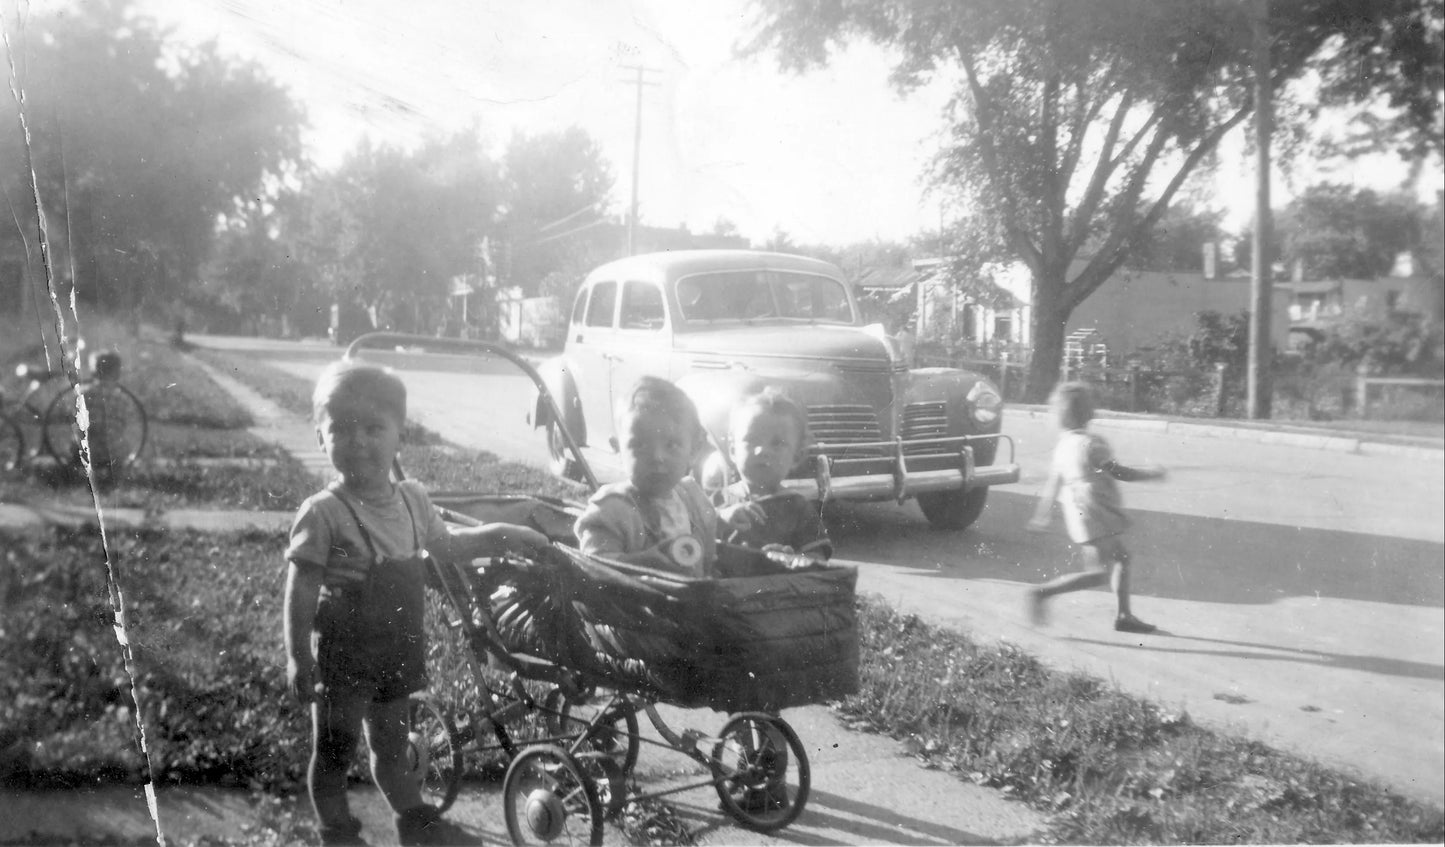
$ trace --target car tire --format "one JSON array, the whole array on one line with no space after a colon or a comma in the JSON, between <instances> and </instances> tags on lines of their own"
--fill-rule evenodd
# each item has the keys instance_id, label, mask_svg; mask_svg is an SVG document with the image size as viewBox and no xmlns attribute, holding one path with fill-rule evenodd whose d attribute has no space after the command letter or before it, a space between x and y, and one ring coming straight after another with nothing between
<instances>
[{"instance_id":1,"label":"car tire","mask_svg":"<svg viewBox=\"0 0 1445 847\"><path fill-rule=\"evenodd\" d=\"M918 503L925 516L935 529L962 530L972 525L980 516L986 503L989 488L983 487L968 491L960 490L921 494L917 496Z\"/></svg>"}]
</instances>

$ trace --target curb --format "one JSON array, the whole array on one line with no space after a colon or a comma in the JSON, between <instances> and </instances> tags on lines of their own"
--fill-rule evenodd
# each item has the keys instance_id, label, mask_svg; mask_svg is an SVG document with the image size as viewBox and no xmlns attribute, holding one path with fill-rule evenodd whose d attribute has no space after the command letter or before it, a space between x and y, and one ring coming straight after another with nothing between
<instances>
[{"instance_id":1,"label":"curb","mask_svg":"<svg viewBox=\"0 0 1445 847\"><path fill-rule=\"evenodd\" d=\"M1105 428L1175 434L1186 437L1230 439L1363 455L1383 455L1445 461L1445 444L1404 444L1378 440L1356 434L1338 435L1321 432L1304 432L1289 429L1201 423L1142 416L1127 416L1123 413L1104 413L1093 419L1092 424ZM1005 416L1012 413L1025 415L1032 419L1043 419L1051 416L1046 407L1012 405L1005 407Z\"/></svg>"}]
</instances>

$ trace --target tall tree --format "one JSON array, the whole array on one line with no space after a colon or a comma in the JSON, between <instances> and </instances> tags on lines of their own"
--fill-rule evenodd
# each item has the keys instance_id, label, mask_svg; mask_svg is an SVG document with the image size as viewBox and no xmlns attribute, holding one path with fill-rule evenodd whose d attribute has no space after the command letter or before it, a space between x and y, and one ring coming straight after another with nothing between
<instances>
[{"instance_id":1,"label":"tall tree","mask_svg":"<svg viewBox=\"0 0 1445 847\"><path fill-rule=\"evenodd\" d=\"M6 129L0 136L0 179L13 207L27 211L21 223L28 237L34 237L37 198L47 217L57 276L72 283L81 297L109 305L155 303L189 286L209 252L221 219L238 211L240 200L265 195L270 179L287 171L299 156L300 111L286 93L255 66L222 58L211 45L186 50L176 45L154 21L135 12L126 0L97 0L20 23L6 16L15 95L1 107ZM28 139L19 130L22 107Z\"/></svg>"},{"instance_id":2,"label":"tall tree","mask_svg":"<svg viewBox=\"0 0 1445 847\"><path fill-rule=\"evenodd\" d=\"M504 191L503 234L498 248L503 255L497 258L504 281L531 295L541 293L543 279L553 279L546 288L556 288L558 279L576 276L595 258L587 248L590 240L575 237L604 219L614 179L611 167L592 138L577 126L565 130L531 135L516 133L510 140L502 164Z\"/></svg>"},{"instance_id":3,"label":"tall tree","mask_svg":"<svg viewBox=\"0 0 1445 847\"><path fill-rule=\"evenodd\" d=\"M954 242L963 278L992 259L1018 259L1032 274L1031 333L1034 353L1028 378L1027 398L1041 401L1058 378L1067 317L1120 267L1162 216L1185 182L1252 111L1248 11L1238 0L885 0L754 0L761 13L748 51L776 50L783 68L801 71L827 64L831 51L860 38L891 47L898 57L892 78L904 90L939 77L956 87L946 115L953 135L938 161L934 180L963 194L975 213L967 223L971 237ZM1358 97L1383 89L1400 97L1406 115L1431 131L1438 122L1441 80L1426 57L1439 55L1442 14L1438 0L1298 0L1271 3L1272 61L1275 91L1316 64L1324 68L1326 96ZM1340 80L1325 58L1375 68L1374 83Z\"/></svg>"},{"instance_id":4,"label":"tall tree","mask_svg":"<svg viewBox=\"0 0 1445 847\"><path fill-rule=\"evenodd\" d=\"M404 330L423 331L433 330L453 276L481 273L482 265L477 246L495 230L499 190L495 163L486 155L477 132L467 131L445 140L430 140L415 152L363 144L335 171L319 175L306 186L312 200L304 232L298 236L303 256L333 298L355 301L381 312L377 318Z\"/></svg>"}]
</instances>

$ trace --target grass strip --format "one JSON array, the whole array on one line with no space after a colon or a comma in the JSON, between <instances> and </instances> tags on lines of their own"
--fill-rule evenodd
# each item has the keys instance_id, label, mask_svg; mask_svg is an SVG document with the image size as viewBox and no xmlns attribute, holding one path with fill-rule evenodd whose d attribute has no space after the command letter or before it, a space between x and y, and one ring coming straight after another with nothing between
<instances>
[{"instance_id":1,"label":"grass strip","mask_svg":"<svg viewBox=\"0 0 1445 847\"><path fill-rule=\"evenodd\" d=\"M1381 786L1260 744L1195 725L1185 713L1170 711L1087 675L1052 671L1030 655L1006 643L980 644L965 634L928 624L916 616L897 613L878 597L860 599L861 689L837 708L849 726L902 738L928 767L943 768L977 784L993 787L1052 814L1049 839L1057 843L1094 844L1253 843L1440 843L1445 837L1442 810L1407 799Z\"/></svg>"}]
</instances>

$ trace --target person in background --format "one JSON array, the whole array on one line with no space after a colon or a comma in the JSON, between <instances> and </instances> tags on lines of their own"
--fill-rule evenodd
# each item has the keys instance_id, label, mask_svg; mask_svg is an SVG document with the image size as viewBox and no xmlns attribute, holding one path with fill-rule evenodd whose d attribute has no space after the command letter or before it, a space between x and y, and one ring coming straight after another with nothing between
<instances>
[{"instance_id":1,"label":"person in background","mask_svg":"<svg viewBox=\"0 0 1445 847\"><path fill-rule=\"evenodd\" d=\"M1110 583L1117 602L1115 630L1130 633L1151 633L1157 628L1132 615L1129 580L1130 558L1121 538L1129 523L1116 482L1163 479L1166 472L1158 467L1128 467L1117 462L1107 441L1086 429L1096 410L1091 387L1081 382L1066 382L1056 388L1049 401L1062 431L1054 451L1051 470L1029 528L1036 530L1047 529L1056 498L1061 504L1070 541L1082 547L1086 568L1081 572L1066 574L1028 590L1028 615L1035 626L1045 622L1046 602L1052 596Z\"/></svg>"}]
</instances>

